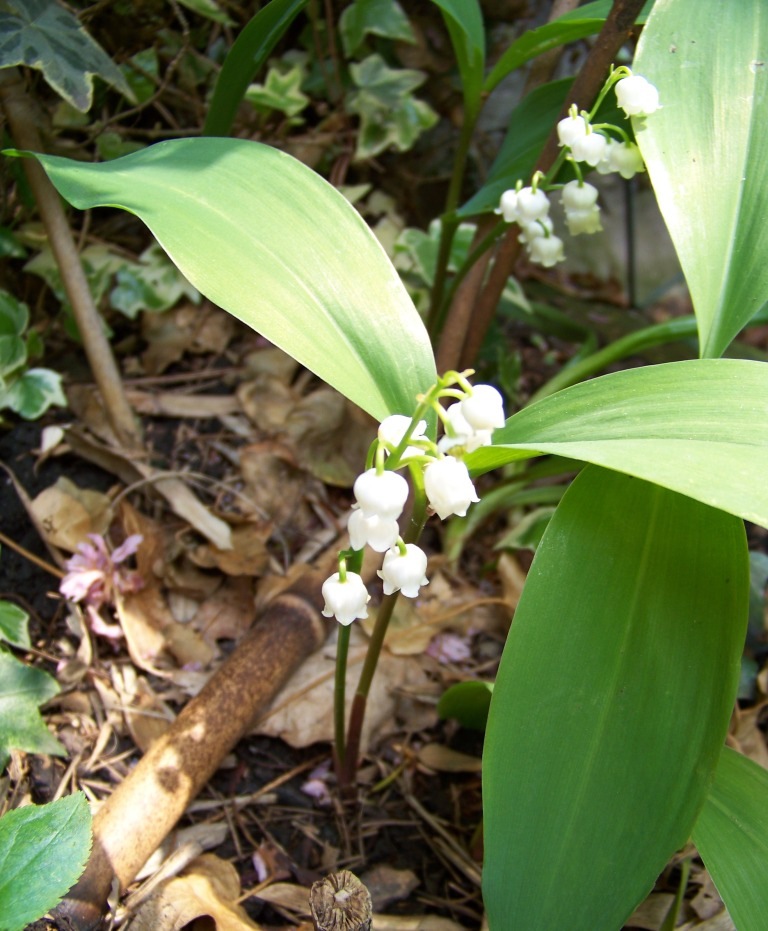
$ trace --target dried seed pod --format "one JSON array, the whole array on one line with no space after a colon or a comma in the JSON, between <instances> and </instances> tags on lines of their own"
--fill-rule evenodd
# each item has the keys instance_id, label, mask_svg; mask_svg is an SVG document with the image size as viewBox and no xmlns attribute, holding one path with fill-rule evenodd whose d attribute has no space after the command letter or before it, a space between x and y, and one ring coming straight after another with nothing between
<instances>
[{"instance_id":1,"label":"dried seed pod","mask_svg":"<svg viewBox=\"0 0 768 931\"><path fill-rule=\"evenodd\" d=\"M310 907L317 931L370 931L372 920L372 903L370 894L366 886L350 871L344 870L337 873L333 873L312 885L310 892Z\"/></svg>"}]
</instances>

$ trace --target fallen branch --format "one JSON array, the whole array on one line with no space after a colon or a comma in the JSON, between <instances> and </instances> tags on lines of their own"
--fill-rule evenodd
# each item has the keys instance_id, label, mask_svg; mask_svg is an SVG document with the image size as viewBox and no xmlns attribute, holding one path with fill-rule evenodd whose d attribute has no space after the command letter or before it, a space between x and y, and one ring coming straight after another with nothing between
<instances>
[{"instance_id":1,"label":"fallen branch","mask_svg":"<svg viewBox=\"0 0 768 931\"><path fill-rule=\"evenodd\" d=\"M321 580L318 574L308 571L293 586L268 605L254 628L195 698L185 707L166 734L153 744L124 782L115 791L95 816L93 849L85 873L57 909L57 916L68 919L76 931L93 931L100 923L114 878L123 891L134 879L142 866L174 826L194 798L238 740L245 734L258 711L267 705L306 656L324 643L328 629L319 612Z\"/></svg>"}]
</instances>

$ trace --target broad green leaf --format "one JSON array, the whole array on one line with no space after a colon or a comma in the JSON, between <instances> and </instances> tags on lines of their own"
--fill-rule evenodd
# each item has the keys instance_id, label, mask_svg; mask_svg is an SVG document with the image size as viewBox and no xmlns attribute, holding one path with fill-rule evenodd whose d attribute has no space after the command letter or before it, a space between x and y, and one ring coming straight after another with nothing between
<instances>
[{"instance_id":1,"label":"broad green leaf","mask_svg":"<svg viewBox=\"0 0 768 931\"><path fill-rule=\"evenodd\" d=\"M560 46L599 33L610 11L612 4L611 0L596 0L596 2L587 3L551 22L527 31L512 43L496 64L484 82L484 90L489 93L510 73L538 55ZM635 22L640 24L645 22L653 1L649 1ZM590 102L585 102L584 106L588 106Z\"/></svg>"},{"instance_id":2,"label":"broad green leaf","mask_svg":"<svg viewBox=\"0 0 768 931\"><path fill-rule=\"evenodd\" d=\"M51 405L66 407L67 401L62 388L62 375L51 370L43 368L31 368L9 382L4 388L0 388L0 409L8 408L28 420L38 419Z\"/></svg>"},{"instance_id":3,"label":"broad green leaf","mask_svg":"<svg viewBox=\"0 0 768 931\"><path fill-rule=\"evenodd\" d=\"M744 528L740 520L657 486L587 466L566 493L539 546L515 615L495 684L486 731L483 770L485 852L484 895L491 931L615 931L650 890L669 857L686 842L706 795L725 736L737 686L746 623L749 570Z\"/></svg>"},{"instance_id":4,"label":"broad green leaf","mask_svg":"<svg viewBox=\"0 0 768 931\"><path fill-rule=\"evenodd\" d=\"M7 652L0 650L0 773L8 762L10 749L17 749L32 753L41 753L64 756L66 751L47 729L38 711L38 706L58 693L59 689L55 680L44 671L24 665Z\"/></svg>"},{"instance_id":5,"label":"broad green leaf","mask_svg":"<svg viewBox=\"0 0 768 931\"><path fill-rule=\"evenodd\" d=\"M412 411L415 396L436 381L434 362L426 330L395 271L378 242L352 206L335 189L299 161L270 147L246 140L199 138L164 142L117 160L97 165L50 156L37 156L62 195L81 210L102 205L121 206L142 218L185 277L203 294L253 327L376 418Z\"/></svg>"},{"instance_id":6,"label":"broad green leaf","mask_svg":"<svg viewBox=\"0 0 768 931\"><path fill-rule=\"evenodd\" d=\"M720 360L692 360L634 369L606 375L561 391L534 404L509 418L504 428L494 432L494 445L474 452L466 460L472 471L481 472L540 453L550 453L605 466L658 484L764 526L768 526L768 483L764 480L768 454L768 363L724 359Z\"/></svg>"},{"instance_id":7,"label":"broad green leaf","mask_svg":"<svg viewBox=\"0 0 768 931\"><path fill-rule=\"evenodd\" d=\"M93 98L93 77L98 76L133 100L133 94L119 68L82 27L74 15L53 0L0 0L0 67L23 65L40 70L50 86L74 107L82 112L90 110Z\"/></svg>"},{"instance_id":8,"label":"broad green leaf","mask_svg":"<svg viewBox=\"0 0 768 931\"><path fill-rule=\"evenodd\" d=\"M440 718L451 718L456 720L464 727L476 730L485 730L491 698L494 687L493 683L476 680L470 680L453 684L441 697L437 706L437 713Z\"/></svg>"},{"instance_id":9,"label":"broad green leaf","mask_svg":"<svg viewBox=\"0 0 768 931\"><path fill-rule=\"evenodd\" d=\"M465 104L470 116L476 115L479 110L485 64L485 32L481 8L477 0L431 0L440 9L450 36L460 73Z\"/></svg>"},{"instance_id":10,"label":"broad green leaf","mask_svg":"<svg viewBox=\"0 0 768 931\"><path fill-rule=\"evenodd\" d=\"M709 794L693 829L693 840L727 908L731 918L739 931L761 931L765 926L768 913L768 771L747 758L726 747L722 753Z\"/></svg>"},{"instance_id":11,"label":"broad green leaf","mask_svg":"<svg viewBox=\"0 0 768 931\"><path fill-rule=\"evenodd\" d=\"M723 7L721 0L657 0L643 33L633 68L658 86L662 109L648 118L637 137L662 212L687 279L699 325L701 356L719 357L739 331L768 300L768 225L765 221L768 170L768 7L763 0L746 0Z\"/></svg>"},{"instance_id":12,"label":"broad green leaf","mask_svg":"<svg viewBox=\"0 0 768 931\"><path fill-rule=\"evenodd\" d=\"M366 35L371 34L394 40L412 43L417 42L409 21L400 4L394 0L356 0L343 11L339 20L339 29L345 54L348 58L360 48Z\"/></svg>"},{"instance_id":13,"label":"broad green leaf","mask_svg":"<svg viewBox=\"0 0 768 931\"><path fill-rule=\"evenodd\" d=\"M435 125L439 118L428 104L415 98L412 93L427 79L423 72L411 69L391 69L380 55L374 53L359 63L350 65L350 73L358 89L347 96L346 109L360 117L361 124L358 135L355 158L360 159L370 158L392 147L401 152L411 148L420 134Z\"/></svg>"},{"instance_id":14,"label":"broad green leaf","mask_svg":"<svg viewBox=\"0 0 768 931\"><path fill-rule=\"evenodd\" d=\"M4 600L0 600L0 639L22 649L29 649L31 645L27 627L30 616L25 611L15 604Z\"/></svg>"},{"instance_id":15,"label":"broad green leaf","mask_svg":"<svg viewBox=\"0 0 768 931\"><path fill-rule=\"evenodd\" d=\"M91 820L90 809L83 793L79 792L48 804L39 806L31 805L8 812L0 820L0 928L4 931L19 931L54 907L75 883L84 870L91 849Z\"/></svg>"},{"instance_id":16,"label":"broad green leaf","mask_svg":"<svg viewBox=\"0 0 768 931\"><path fill-rule=\"evenodd\" d=\"M257 12L237 37L224 62L216 82L202 133L207 136L228 136L231 130L237 110L249 85L266 62L273 49L300 11L306 6L308 0L273 0Z\"/></svg>"}]
</instances>

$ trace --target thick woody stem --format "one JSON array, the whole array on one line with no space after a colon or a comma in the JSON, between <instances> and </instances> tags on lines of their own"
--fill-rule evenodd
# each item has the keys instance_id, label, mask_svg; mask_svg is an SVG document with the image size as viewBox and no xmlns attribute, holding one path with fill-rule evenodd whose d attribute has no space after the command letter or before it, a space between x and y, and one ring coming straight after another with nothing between
<instances>
[{"instance_id":1,"label":"thick woody stem","mask_svg":"<svg viewBox=\"0 0 768 931\"><path fill-rule=\"evenodd\" d=\"M39 163L33 159L24 159L24 168L61 275L63 285L73 309L74 316L93 375L104 402L111 426L121 443L136 450L140 445L140 432L125 394L119 371L109 343L104 333L101 318L92 297L59 195ZM0 101L7 117L15 144L20 148L36 152L42 151L42 144L20 73L14 68L0 69Z\"/></svg>"},{"instance_id":2,"label":"thick woody stem","mask_svg":"<svg viewBox=\"0 0 768 931\"><path fill-rule=\"evenodd\" d=\"M93 849L84 874L55 911L77 931L92 931L99 925L114 878L124 890L172 828L236 742L245 734L259 711L266 706L305 657L323 644L328 630L320 615L320 577L314 572L304 575L293 587L270 603L254 628L208 682L202 691L187 704L166 733L156 741L96 814L93 825Z\"/></svg>"}]
</instances>

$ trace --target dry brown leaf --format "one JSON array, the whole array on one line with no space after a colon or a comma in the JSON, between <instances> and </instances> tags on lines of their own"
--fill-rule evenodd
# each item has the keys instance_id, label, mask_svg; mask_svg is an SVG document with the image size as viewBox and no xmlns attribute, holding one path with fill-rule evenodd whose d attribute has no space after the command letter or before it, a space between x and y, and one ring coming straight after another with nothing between
<instances>
[{"instance_id":1,"label":"dry brown leaf","mask_svg":"<svg viewBox=\"0 0 768 931\"><path fill-rule=\"evenodd\" d=\"M179 931L196 919L203 917L211 917L218 931L245 931L250 928L260 931L260 926L251 921L244 909L237 904L240 888L238 875L233 865L210 854L203 854L180 875L162 884L158 891L143 904L127 927L131 931Z\"/></svg>"},{"instance_id":2,"label":"dry brown leaf","mask_svg":"<svg viewBox=\"0 0 768 931\"><path fill-rule=\"evenodd\" d=\"M135 744L142 752L146 752L153 741L163 735L174 718L174 714L168 705L155 693L146 679L137 675L134 667L128 663L122 666L112 665L112 682L119 696L127 727Z\"/></svg>"},{"instance_id":3,"label":"dry brown leaf","mask_svg":"<svg viewBox=\"0 0 768 931\"><path fill-rule=\"evenodd\" d=\"M252 625L255 617L254 586L252 578L243 577L227 578L223 585L203 602L196 613L192 622L195 628L207 643L215 647L216 641L220 639L239 640Z\"/></svg>"},{"instance_id":4,"label":"dry brown leaf","mask_svg":"<svg viewBox=\"0 0 768 931\"><path fill-rule=\"evenodd\" d=\"M374 913L372 927L377 931L464 931L464 926L449 919L437 916L393 916Z\"/></svg>"},{"instance_id":5,"label":"dry brown leaf","mask_svg":"<svg viewBox=\"0 0 768 931\"><path fill-rule=\"evenodd\" d=\"M224 549L206 544L198 546L189 553L190 558L198 565L205 568L217 568L231 576L260 576L269 564L269 554L266 547L266 543L271 533L271 526L263 524L247 523L231 529L231 547Z\"/></svg>"},{"instance_id":6,"label":"dry brown leaf","mask_svg":"<svg viewBox=\"0 0 768 931\"><path fill-rule=\"evenodd\" d=\"M335 657L335 645L328 645L310 656L297 671L274 701L272 707L254 724L254 733L278 737L295 747L304 747L319 741L331 741L333 737L333 701ZM366 717L362 738L363 750L369 745L373 734L379 740L397 729L398 710L402 703L402 697L397 693L400 689L419 684L426 685L427 677L419 661L413 657L395 657L383 650L368 700ZM353 626L347 674L347 690L350 695L356 687L365 653L363 635Z\"/></svg>"},{"instance_id":7,"label":"dry brown leaf","mask_svg":"<svg viewBox=\"0 0 768 931\"><path fill-rule=\"evenodd\" d=\"M287 446L277 441L270 440L247 446L240 450L240 471L245 484L244 494L239 504L245 509L251 507L256 515L263 519L270 520L278 526L284 526L290 523L293 527L305 527L311 514L305 502L309 481L305 473L299 468L294 455Z\"/></svg>"},{"instance_id":8,"label":"dry brown leaf","mask_svg":"<svg viewBox=\"0 0 768 931\"><path fill-rule=\"evenodd\" d=\"M147 374L159 374L171 364L181 359L186 352L220 354L225 350L234 333L235 323L231 315L215 307L208 301L201 305L183 304L162 314L152 313L142 313L142 334L149 345L141 358Z\"/></svg>"},{"instance_id":9,"label":"dry brown leaf","mask_svg":"<svg viewBox=\"0 0 768 931\"><path fill-rule=\"evenodd\" d=\"M310 916L309 901L309 890L297 884L285 882L273 883L256 893L256 897L271 904L298 916Z\"/></svg>"},{"instance_id":10,"label":"dry brown leaf","mask_svg":"<svg viewBox=\"0 0 768 931\"><path fill-rule=\"evenodd\" d=\"M87 541L87 534L105 534L112 518L110 498L103 493L80 488L67 478L62 475L55 484L43 490L31 503L35 517L43 529L50 544L73 553L79 544Z\"/></svg>"},{"instance_id":11,"label":"dry brown leaf","mask_svg":"<svg viewBox=\"0 0 768 931\"><path fill-rule=\"evenodd\" d=\"M651 893L638 907L626 922L626 928L636 928L645 931L659 931L675 898L672 893Z\"/></svg>"},{"instance_id":12,"label":"dry brown leaf","mask_svg":"<svg viewBox=\"0 0 768 931\"><path fill-rule=\"evenodd\" d=\"M180 394L173 392L152 392L130 389L125 392L129 402L138 413L149 415L179 418L209 418L220 417L240 411L240 404L236 397L229 395Z\"/></svg>"},{"instance_id":13,"label":"dry brown leaf","mask_svg":"<svg viewBox=\"0 0 768 931\"><path fill-rule=\"evenodd\" d=\"M276 435L283 431L285 422L296 404L298 399L291 387L278 378L265 375L239 385L236 392L237 399L251 422L262 432L269 435Z\"/></svg>"},{"instance_id":14,"label":"dry brown leaf","mask_svg":"<svg viewBox=\"0 0 768 931\"><path fill-rule=\"evenodd\" d=\"M758 725L764 715L768 700L764 700L748 709L737 709L732 719L729 737L732 745L739 752L747 756L764 768L768 770L768 748L765 735Z\"/></svg>"},{"instance_id":15,"label":"dry brown leaf","mask_svg":"<svg viewBox=\"0 0 768 931\"><path fill-rule=\"evenodd\" d=\"M436 743L430 743L419 749L416 755L419 762L430 769L439 772L459 772L480 773L482 764L480 758L466 754Z\"/></svg>"},{"instance_id":16,"label":"dry brown leaf","mask_svg":"<svg viewBox=\"0 0 768 931\"><path fill-rule=\"evenodd\" d=\"M676 931L737 931L736 927L727 912L724 910L717 915L702 922L687 922L676 929Z\"/></svg>"}]
</instances>

